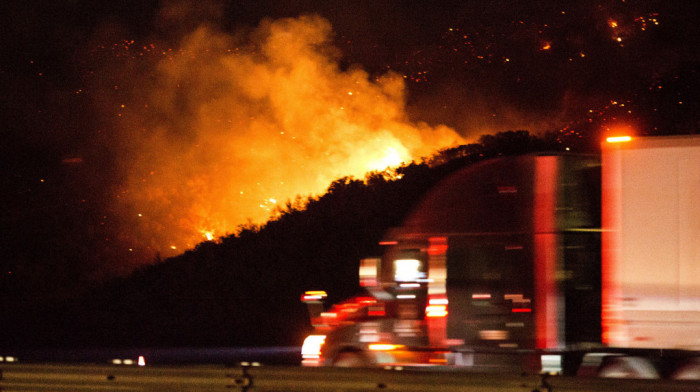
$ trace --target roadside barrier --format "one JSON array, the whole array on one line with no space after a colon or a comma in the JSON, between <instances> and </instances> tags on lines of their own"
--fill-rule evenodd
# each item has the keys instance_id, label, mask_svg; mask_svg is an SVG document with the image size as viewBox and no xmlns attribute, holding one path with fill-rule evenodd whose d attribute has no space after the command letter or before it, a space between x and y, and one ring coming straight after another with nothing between
<instances>
[{"instance_id":1,"label":"roadside barrier","mask_svg":"<svg viewBox=\"0 0 700 392\"><path fill-rule=\"evenodd\" d=\"M490 392L573 392L604 391L619 392L649 390L677 391L688 392L700 390L700 381L643 380L548 376L494 373L474 373L459 371L431 370L407 368L366 369L324 368L312 368L281 366L263 366L258 363L245 363L231 366L198 365L176 366L124 366L108 364L30 364L18 362L0 365L0 391L100 391L109 390L140 391L190 391L295 392L329 391L337 392L393 391Z\"/></svg>"}]
</instances>

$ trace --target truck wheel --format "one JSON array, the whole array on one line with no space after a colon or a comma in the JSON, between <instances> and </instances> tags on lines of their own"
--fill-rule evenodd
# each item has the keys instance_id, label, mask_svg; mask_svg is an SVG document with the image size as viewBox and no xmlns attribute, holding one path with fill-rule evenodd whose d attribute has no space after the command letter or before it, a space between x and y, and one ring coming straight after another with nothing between
<instances>
[{"instance_id":1,"label":"truck wheel","mask_svg":"<svg viewBox=\"0 0 700 392\"><path fill-rule=\"evenodd\" d=\"M359 367L368 367L369 365L361 353L355 352L342 352L336 356L333 362L333 366L338 367L350 367L354 368Z\"/></svg>"},{"instance_id":2,"label":"truck wheel","mask_svg":"<svg viewBox=\"0 0 700 392\"><path fill-rule=\"evenodd\" d=\"M606 378L622 378L645 379L658 379L660 377L657 371L650 361L643 357L625 356L609 356L604 359L598 371L598 376Z\"/></svg>"},{"instance_id":3,"label":"truck wheel","mask_svg":"<svg viewBox=\"0 0 700 392\"><path fill-rule=\"evenodd\" d=\"M700 357L695 357L682 364L672 373L671 378L675 380L700 380Z\"/></svg>"}]
</instances>

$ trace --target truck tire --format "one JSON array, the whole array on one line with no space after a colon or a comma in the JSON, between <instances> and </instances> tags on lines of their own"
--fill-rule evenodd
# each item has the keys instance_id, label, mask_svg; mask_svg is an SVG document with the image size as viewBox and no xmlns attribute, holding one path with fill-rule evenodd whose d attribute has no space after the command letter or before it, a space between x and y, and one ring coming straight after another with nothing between
<instances>
[{"instance_id":1,"label":"truck tire","mask_svg":"<svg viewBox=\"0 0 700 392\"><path fill-rule=\"evenodd\" d=\"M359 367L369 367L370 364L361 353L357 352L348 351L339 353L334 359L333 366L338 367L358 368Z\"/></svg>"},{"instance_id":2,"label":"truck tire","mask_svg":"<svg viewBox=\"0 0 700 392\"><path fill-rule=\"evenodd\" d=\"M683 363L671 374L671 378L675 380L700 380L700 357L696 357L689 360Z\"/></svg>"},{"instance_id":3,"label":"truck tire","mask_svg":"<svg viewBox=\"0 0 700 392\"><path fill-rule=\"evenodd\" d=\"M605 357L598 370L598 377L611 378L653 379L660 378L659 373L649 360L643 357L627 356L610 356Z\"/></svg>"}]
</instances>

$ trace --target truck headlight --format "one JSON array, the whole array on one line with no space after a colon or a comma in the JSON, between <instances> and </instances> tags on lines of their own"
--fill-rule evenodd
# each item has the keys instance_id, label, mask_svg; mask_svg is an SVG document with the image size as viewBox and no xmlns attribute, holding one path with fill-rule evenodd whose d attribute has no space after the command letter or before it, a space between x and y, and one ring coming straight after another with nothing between
<instances>
[{"instance_id":1,"label":"truck headlight","mask_svg":"<svg viewBox=\"0 0 700 392\"><path fill-rule=\"evenodd\" d=\"M321 353L321 349L324 343L325 343L326 335L309 335L304 341L301 351L302 357L302 364L308 366L320 365Z\"/></svg>"}]
</instances>

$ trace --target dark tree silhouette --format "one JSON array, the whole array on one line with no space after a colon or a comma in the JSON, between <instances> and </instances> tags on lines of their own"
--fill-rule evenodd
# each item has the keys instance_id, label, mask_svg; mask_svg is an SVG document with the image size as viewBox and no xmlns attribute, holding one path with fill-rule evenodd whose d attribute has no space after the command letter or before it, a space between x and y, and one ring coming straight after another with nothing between
<instances>
[{"instance_id":1,"label":"dark tree silhouette","mask_svg":"<svg viewBox=\"0 0 700 392\"><path fill-rule=\"evenodd\" d=\"M422 162L405 165L392 172L372 172L363 179L346 177L335 180L321 196L289 201L267 224L242 226L237 234L223 238L218 243L204 242L184 254L138 270L126 277L112 279L71 301L38 305L23 315L4 317L3 325L11 328L0 339L2 345L77 346L136 346L299 345L309 328L306 311L298 297L307 289L328 290L330 303L359 293L357 272L360 258L379 254L378 242L389 228L397 226L426 191L447 175L464 166L490 157L561 148L554 138L539 138L525 131L509 131L481 138L479 143L443 150Z\"/></svg>"}]
</instances>

